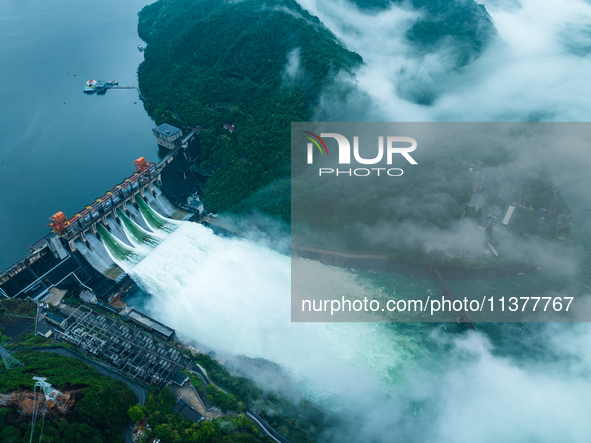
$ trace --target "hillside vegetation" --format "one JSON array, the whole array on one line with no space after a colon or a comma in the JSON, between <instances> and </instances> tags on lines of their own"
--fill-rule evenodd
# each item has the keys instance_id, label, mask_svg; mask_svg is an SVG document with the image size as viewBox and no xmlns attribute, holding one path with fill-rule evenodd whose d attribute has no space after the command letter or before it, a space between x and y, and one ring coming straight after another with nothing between
<instances>
[{"instance_id":1,"label":"hillside vegetation","mask_svg":"<svg viewBox=\"0 0 591 443\"><path fill-rule=\"evenodd\" d=\"M210 385L207 389L207 394L210 402L223 410L232 409L243 412L246 405L254 408L260 417L267 421L270 426L292 443L311 443L317 441L329 431L340 423L338 419L323 412L307 401L302 398L298 403L294 403L282 396L262 389L251 380L246 378L233 376L217 361L204 354L200 354L193 357L195 362L199 363L216 384L228 392L227 395ZM194 384L203 397L203 388L195 377Z\"/></svg>"},{"instance_id":2,"label":"hillside vegetation","mask_svg":"<svg viewBox=\"0 0 591 443\"><path fill-rule=\"evenodd\" d=\"M75 359L65 357L57 354L27 351L14 355L26 365L9 371L0 364L0 393L15 393L32 390L35 382L33 376L45 377L52 386L61 391L77 390L74 407L57 415L47 415L43 428L43 441L57 443L111 443L122 442L122 433L127 420L127 410L135 401L136 396L124 383L101 375L92 368ZM0 407L0 440L4 443L30 442L31 416L19 413L16 406L4 407ZM42 422L40 418L37 423L34 440L39 438Z\"/></svg>"},{"instance_id":3,"label":"hillside vegetation","mask_svg":"<svg viewBox=\"0 0 591 443\"><path fill-rule=\"evenodd\" d=\"M290 173L290 122L310 119L323 85L331 81L339 70L348 71L362 63L361 57L343 48L317 18L310 15L292 0L226 2L221 0L160 0L140 11L138 33L148 44L144 60L138 71L140 88L146 110L158 124L166 122L179 126L199 125L206 129L200 134L201 156L193 167L195 173L200 174L205 183L202 198L209 210L218 212L229 210L261 188ZM251 202L255 207L289 220L289 186ZM237 129L233 134L221 127L228 122Z\"/></svg>"},{"instance_id":4,"label":"hillside vegetation","mask_svg":"<svg viewBox=\"0 0 591 443\"><path fill-rule=\"evenodd\" d=\"M137 406L137 408L150 424L152 431L148 433L142 442L151 442L153 437L157 438L166 443L253 443L262 442L267 443L271 441L268 437L264 437L254 423L242 414L233 415L210 421L203 421L199 423L195 423L182 417L174 412L173 408L177 400L173 392L168 387L151 391L144 408Z\"/></svg>"},{"instance_id":5,"label":"hillside vegetation","mask_svg":"<svg viewBox=\"0 0 591 443\"><path fill-rule=\"evenodd\" d=\"M165 122L180 126L200 125L205 129L200 133L201 154L191 167L202 184L201 197L209 211L247 212L257 209L290 222L290 183L287 179L290 174L290 122L312 120L322 88L334 82L338 71L351 72L363 62L360 56L345 49L322 23L292 0L245 1L205 0L159 0L140 11L138 33L148 43L144 61L138 69L139 84L145 108L158 125ZM423 14L405 36L420 53L438 51L444 43L452 47L457 66L461 67L478 57L495 31L485 7L472 0L464 0L451 3L440 0L412 0L411 5ZM400 0L353 0L361 9L380 10ZM228 123L237 128L233 133L222 127Z\"/></svg>"}]
</instances>

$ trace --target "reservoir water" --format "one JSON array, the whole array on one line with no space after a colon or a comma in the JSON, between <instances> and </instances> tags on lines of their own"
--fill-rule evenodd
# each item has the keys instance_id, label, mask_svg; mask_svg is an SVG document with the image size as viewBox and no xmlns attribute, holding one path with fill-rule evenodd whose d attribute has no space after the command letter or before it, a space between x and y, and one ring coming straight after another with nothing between
<instances>
[{"instance_id":1,"label":"reservoir water","mask_svg":"<svg viewBox=\"0 0 591 443\"><path fill-rule=\"evenodd\" d=\"M86 95L82 92L87 79L118 80L120 86L137 86L137 68L143 57L136 47L142 43L137 34L137 12L149 2L145 0L133 0L122 2L107 0L99 4L69 0L44 1L40 0L0 1L0 77L2 84L0 92L0 269L4 269L28 251L28 246L47 232L48 218L59 210L70 216L127 176L134 172L133 161L142 156L152 161L157 160L158 149L151 131L154 123L144 110L136 90L112 90L101 96Z\"/></svg>"}]
</instances>

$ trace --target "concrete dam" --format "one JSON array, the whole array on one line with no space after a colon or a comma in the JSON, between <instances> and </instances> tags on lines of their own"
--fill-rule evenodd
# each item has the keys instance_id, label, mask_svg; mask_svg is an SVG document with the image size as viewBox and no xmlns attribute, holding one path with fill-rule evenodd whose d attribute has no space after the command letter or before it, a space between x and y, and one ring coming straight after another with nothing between
<instances>
[{"instance_id":1,"label":"concrete dam","mask_svg":"<svg viewBox=\"0 0 591 443\"><path fill-rule=\"evenodd\" d=\"M205 209L197 197L198 178L191 168L199 157L199 128L189 128L187 137L183 137L180 128L171 136L170 125L162 125L153 131L161 148L169 150L159 163L148 162L143 156L134 162L135 172L68 219L63 212L58 212L49 218L51 232L29 247L31 251L26 256L0 273L0 297L31 298L40 302L50 296L50 290L57 286L77 294L84 290L90 290L106 303L125 292L133 285L124 268L138 263L176 229L182 220L199 219ZM164 147L162 141L168 137L172 140Z\"/></svg>"},{"instance_id":2,"label":"concrete dam","mask_svg":"<svg viewBox=\"0 0 591 443\"><path fill-rule=\"evenodd\" d=\"M52 232L60 236L67 245L70 251L79 251L93 267L107 277L116 280L123 275L123 271L114 260L124 260L136 255L141 255L142 246L149 244L157 246L159 237L157 233L161 230L173 230L172 217L181 220L191 216L191 213L174 207L163 194L160 188L162 184L161 171L165 165L160 167L147 161L142 157L134 162L136 172L68 220L61 211L50 217Z\"/></svg>"}]
</instances>

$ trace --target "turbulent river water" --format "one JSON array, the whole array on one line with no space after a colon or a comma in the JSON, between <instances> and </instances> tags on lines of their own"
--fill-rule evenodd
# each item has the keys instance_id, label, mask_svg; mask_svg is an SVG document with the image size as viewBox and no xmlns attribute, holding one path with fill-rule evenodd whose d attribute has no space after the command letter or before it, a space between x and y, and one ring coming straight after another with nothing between
<instances>
[{"instance_id":1,"label":"turbulent river water","mask_svg":"<svg viewBox=\"0 0 591 443\"><path fill-rule=\"evenodd\" d=\"M352 323L290 323L290 257L257 240L218 237L207 227L187 222L176 222L158 245L149 246L150 252L140 261L118 261L144 291L129 302L175 328L181 336L226 355L237 354L268 359L284 366L301 395L328 409L361 418L361 425L347 431L348 441L559 441L584 441L590 429L588 396L591 392L589 342L591 331L586 324L478 324L474 333L454 324ZM337 295L355 292L374 297L383 293L400 295L409 298L426 292L441 294L439 282L391 274L359 273L307 261L311 273L322 272L324 288L309 288L313 291L329 290ZM485 282L450 281L457 296L490 293L537 295L564 288L566 281L546 268L534 273ZM556 175L573 212L575 222L574 235L583 248L574 249L578 268L576 274L578 295L588 294L591 200L569 179L570 173ZM574 171L582 173L588 162ZM555 420L543 419L558 414Z\"/></svg>"}]
</instances>

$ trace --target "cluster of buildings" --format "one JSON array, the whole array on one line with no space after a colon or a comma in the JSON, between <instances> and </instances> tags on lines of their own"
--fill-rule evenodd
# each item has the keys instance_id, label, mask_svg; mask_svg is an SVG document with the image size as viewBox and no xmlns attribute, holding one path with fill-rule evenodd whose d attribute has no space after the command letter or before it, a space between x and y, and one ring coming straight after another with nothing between
<instances>
[{"instance_id":1,"label":"cluster of buildings","mask_svg":"<svg viewBox=\"0 0 591 443\"><path fill-rule=\"evenodd\" d=\"M167 326L133 309L122 310L119 314L119 318L100 313L83 304L76 309L61 305L62 313L67 315L59 315L52 312L44 312L43 316L52 327L55 340L69 343L85 354L101 360L125 375L137 381L156 386L169 385L174 382L184 383L186 377L179 375L181 370L191 367L192 363L189 356L174 346L175 331Z\"/></svg>"},{"instance_id":2,"label":"cluster of buildings","mask_svg":"<svg viewBox=\"0 0 591 443\"><path fill-rule=\"evenodd\" d=\"M540 215L540 221L544 220L546 208L535 208L528 204L518 201L516 190L520 183L519 178L519 169L510 169L504 170L484 169L483 164L479 161L477 165L471 164L469 170L473 175L475 182L469 202L462 207L462 219L471 207L476 213L480 229L496 232L509 226L512 222L516 207L521 207L530 211L537 211Z\"/></svg>"},{"instance_id":3,"label":"cluster of buildings","mask_svg":"<svg viewBox=\"0 0 591 443\"><path fill-rule=\"evenodd\" d=\"M474 167L477 165L470 165L470 171L473 175L475 180L470 200L463 206L462 218L465 216L467 211L471 209L476 213L480 229L486 230L499 231L503 225L508 227L515 207L509 204L512 199L515 190L516 184L501 175L497 176L487 175L484 171ZM493 196L497 198L489 199Z\"/></svg>"},{"instance_id":4,"label":"cluster of buildings","mask_svg":"<svg viewBox=\"0 0 591 443\"><path fill-rule=\"evenodd\" d=\"M513 223L516 208L521 207L533 211L532 207L518 202L517 190L520 183L519 168L488 168L481 162L469 163L463 162L474 180L469 200L464 202L460 207L461 214L460 220L471 216L477 223L478 229L490 233L498 232L509 227ZM490 241L482 242L482 236L476 236L479 238L471 242L469 238L463 243L449 247L444 238L424 244L424 249L428 251L436 250L445 251L445 255L449 258L457 258L472 262L477 261L482 264L497 258L499 254ZM541 214L545 214L546 210L538 207L537 211ZM540 214L540 221L544 220L544 216Z\"/></svg>"}]
</instances>

